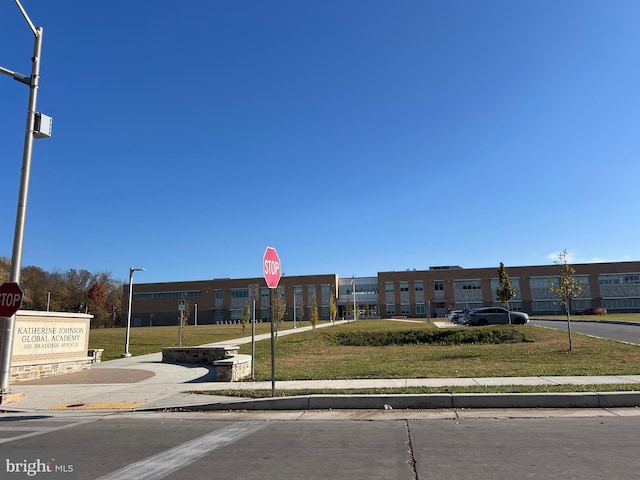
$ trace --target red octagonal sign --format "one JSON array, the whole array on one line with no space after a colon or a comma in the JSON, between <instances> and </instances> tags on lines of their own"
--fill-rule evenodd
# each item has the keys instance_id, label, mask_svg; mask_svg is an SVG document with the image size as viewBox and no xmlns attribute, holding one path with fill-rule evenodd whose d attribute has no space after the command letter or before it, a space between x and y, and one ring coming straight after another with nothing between
<instances>
[{"instance_id":1,"label":"red octagonal sign","mask_svg":"<svg viewBox=\"0 0 640 480\"><path fill-rule=\"evenodd\" d=\"M21 306L23 293L19 285L14 282L9 282L1 284L0 288L0 317L10 317L17 312L17 311Z\"/></svg>"},{"instance_id":2,"label":"red octagonal sign","mask_svg":"<svg viewBox=\"0 0 640 480\"><path fill-rule=\"evenodd\" d=\"M277 286L281 277L281 265L279 257L276 251L273 247L267 247L263 257L263 265L264 277L268 287L271 288L277 288Z\"/></svg>"}]
</instances>

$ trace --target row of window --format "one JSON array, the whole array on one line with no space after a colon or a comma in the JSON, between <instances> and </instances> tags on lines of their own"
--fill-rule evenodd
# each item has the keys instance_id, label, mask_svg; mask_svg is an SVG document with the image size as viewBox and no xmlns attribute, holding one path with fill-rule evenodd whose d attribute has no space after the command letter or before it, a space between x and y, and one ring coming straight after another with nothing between
<instances>
[{"instance_id":1,"label":"row of window","mask_svg":"<svg viewBox=\"0 0 640 480\"><path fill-rule=\"evenodd\" d=\"M176 299L184 298L188 298L201 297L202 293L201 291L176 291L172 292L156 292L136 293L135 298L139 300L144 299L148 300L151 299L157 299L178 298Z\"/></svg>"},{"instance_id":2,"label":"row of window","mask_svg":"<svg viewBox=\"0 0 640 480\"><path fill-rule=\"evenodd\" d=\"M598 281L600 285L609 285L632 284L640 284L640 274L625 274L623 275L599 275Z\"/></svg>"},{"instance_id":3,"label":"row of window","mask_svg":"<svg viewBox=\"0 0 640 480\"><path fill-rule=\"evenodd\" d=\"M602 299L602 306L608 310L625 309L640 309L640 298L622 298L618 299Z\"/></svg>"},{"instance_id":4,"label":"row of window","mask_svg":"<svg viewBox=\"0 0 640 480\"><path fill-rule=\"evenodd\" d=\"M203 293L199 290L186 291L156 292L135 293L135 298L139 300L143 299L192 298L201 297ZM640 284L640 274L598 275L598 281L600 285L617 285ZM549 289L550 285L558 283L558 277L533 277L529 278L529 284L532 289ZM454 291L481 290L481 279L474 280L453 280ZM360 285L356 284L356 293L378 294L377 284L364 284ZM250 289L233 289L230 297L237 299L248 298ZM424 281L413 281L414 292L424 292ZM578 275L573 278L585 286L589 285L589 277L585 275ZM392 294L396 291L394 282L385 282L385 293ZM400 292L409 292L409 281L400 281L398 284ZM444 281L435 280L434 285L434 291L444 291ZM309 299L316 294L316 285L310 285L306 287ZM216 300L223 300L225 290L219 289L214 291ZM330 295L330 285L321 285L323 297ZM520 278L509 279L516 290L520 290ZM301 295L304 290L304 286L293 286L295 295ZM261 296L267 298L270 294L270 289L262 287ZM498 279L491 279L491 287L494 291L498 286ZM338 293L352 295L352 290L348 287ZM285 287L278 287L278 294L285 295ZM548 308L540 308L540 310L551 310ZM619 307L623 309L632 307Z\"/></svg>"}]
</instances>

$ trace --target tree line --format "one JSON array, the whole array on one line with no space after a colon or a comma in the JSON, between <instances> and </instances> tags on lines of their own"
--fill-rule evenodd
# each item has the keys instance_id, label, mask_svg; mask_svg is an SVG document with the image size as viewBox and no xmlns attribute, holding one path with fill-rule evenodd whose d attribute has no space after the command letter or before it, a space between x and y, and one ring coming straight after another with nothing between
<instances>
[{"instance_id":1,"label":"tree line","mask_svg":"<svg viewBox=\"0 0 640 480\"><path fill-rule=\"evenodd\" d=\"M29 310L87 313L94 316L91 323L92 327L111 327L120 325L120 316L122 312L122 293L123 281L113 278L111 272L99 272L93 273L86 270L71 269L64 272L58 271L48 272L37 266L27 266L22 268L20 278L20 285L23 291L22 309ZM0 283L6 282L10 279L11 261L6 257L0 257Z\"/></svg>"}]
</instances>

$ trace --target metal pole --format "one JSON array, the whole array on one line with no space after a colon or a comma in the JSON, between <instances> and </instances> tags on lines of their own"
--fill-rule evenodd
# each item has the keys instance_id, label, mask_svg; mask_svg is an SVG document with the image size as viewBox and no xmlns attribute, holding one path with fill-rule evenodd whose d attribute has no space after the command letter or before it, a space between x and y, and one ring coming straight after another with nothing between
<instances>
[{"instance_id":1,"label":"metal pole","mask_svg":"<svg viewBox=\"0 0 640 480\"><path fill-rule=\"evenodd\" d=\"M124 352L120 357L125 358L131 357L131 353L129 352L130 330L131 319L132 303L132 293L133 275L135 271L144 271L144 268L130 268L129 279L129 288L128 305L127 320L125 342L125 348Z\"/></svg>"},{"instance_id":2,"label":"metal pole","mask_svg":"<svg viewBox=\"0 0 640 480\"><path fill-rule=\"evenodd\" d=\"M252 353L251 368L251 377L253 381L255 378L255 319L256 321L255 310L256 306L255 305L256 301L254 299L252 302L252 345L251 349Z\"/></svg>"},{"instance_id":3,"label":"metal pole","mask_svg":"<svg viewBox=\"0 0 640 480\"><path fill-rule=\"evenodd\" d=\"M47 312L50 311L50 304L51 292L48 292L47 295Z\"/></svg>"},{"instance_id":4,"label":"metal pole","mask_svg":"<svg viewBox=\"0 0 640 480\"><path fill-rule=\"evenodd\" d=\"M124 353L120 356L124 358L132 356L129 351L130 331L131 316L132 300L132 292L133 268L130 268L129 281L128 309L127 314L127 319L125 341L125 348Z\"/></svg>"},{"instance_id":5,"label":"metal pole","mask_svg":"<svg viewBox=\"0 0 640 480\"><path fill-rule=\"evenodd\" d=\"M195 308L194 317L194 325L197 326L198 312L198 304L196 303L194 303L194 310Z\"/></svg>"},{"instance_id":6,"label":"metal pole","mask_svg":"<svg viewBox=\"0 0 640 480\"><path fill-rule=\"evenodd\" d=\"M272 393L272 397L276 397L275 376L275 338L274 331L275 293L275 289L271 287L270 291L271 297L271 323L270 327L271 347L271 375Z\"/></svg>"},{"instance_id":7,"label":"metal pole","mask_svg":"<svg viewBox=\"0 0 640 480\"><path fill-rule=\"evenodd\" d=\"M20 188L17 209L11 265L10 282L19 283L20 279L26 211L33 145L35 117L39 83L41 52L42 48L43 28L39 27L35 28L24 10L17 0L17 4L35 36L32 63L32 71L30 81L30 93L28 103ZM0 394L9 392L9 387L15 318L15 314L10 317L4 317L4 328L2 346L2 354L0 358Z\"/></svg>"}]
</instances>

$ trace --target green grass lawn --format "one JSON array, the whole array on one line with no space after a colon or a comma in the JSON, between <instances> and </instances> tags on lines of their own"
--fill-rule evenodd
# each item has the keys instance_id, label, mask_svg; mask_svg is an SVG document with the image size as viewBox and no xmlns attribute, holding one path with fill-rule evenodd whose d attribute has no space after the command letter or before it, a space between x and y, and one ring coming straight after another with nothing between
<instances>
[{"instance_id":1,"label":"green grass lawn","mask_svg":"<svg viewBox=\"0 0 640 480\"><path fill-rule=\"evenodd\" d=\"M160 352L163 347L179 346L179 326L161 327L138 327L130 329L129 350L132 356ZM242 329L241 325L209 325L195 326L189 325L184 328L184 336L183 345L190 346L219 342L251 335L251 326L247 324L246 331ZM91 329L89 337L89 348L100 348L104 349L102 357L103 361L119 358L124 351L126 330L121 328L113 329ZM270 332L270 323L256 323L256 335Z\"/></svg>"},{"instance_id":2,"label":"green grass lawn","mask_svg":"<svg viewBox=\"0 0 640 480\"><path fill-rule=\"evenodd\" d=\"M431 345L345 346L336 343L335 333L423 331L437 329L431 322L412 323L376 320L361 321L280 337L276 343L276 379L281 380L374 378L431 378L558 375L627 375L640 373L640 347L573 334L573 350L568 352L568 338L566 333L532 326L480 327L468 330L511 328L523 333L526 342L502 344ZM131 329L129 350L134 355L158 352L164 347L178 345L178 326L172 327L140 327ZM243 332L240 325L208 325L185 327L183 345L197 345L228 340L250 335L250 326ZM119 358L124 349L125 329L95 329L90 332L90 348L104 348L103 360ZM255 372L257 380L271 380L270 341L256 342ZM269 333L269 323L256 324L256 334ZM240 346L240 353L251 353L251 344Z\"/></svg>"}]
</instances>

